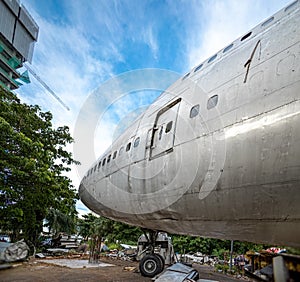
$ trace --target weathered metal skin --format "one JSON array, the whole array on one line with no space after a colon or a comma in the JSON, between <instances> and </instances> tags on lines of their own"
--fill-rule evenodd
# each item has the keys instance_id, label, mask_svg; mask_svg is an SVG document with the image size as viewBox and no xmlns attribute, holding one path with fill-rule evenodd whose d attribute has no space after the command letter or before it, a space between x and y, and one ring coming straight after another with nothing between
<instances>
[{"instance_id":1,"label":"weathered metal skin","mask_svg":"<svg viewBox=\"0 0 300 282\"><path fill-rule=\"evenodd\" d=\"M300 52L300 5L298 0L292 5L286 7L244 36L233 42L233 46L222 50L216 56L204 62L201 70L193 69L190 73L170 87L115 141L102 157L95 163L82 180L79 191L81 199L89 208L97 213L110 218L151 229L166 231L172 233L197 235L224 239L241 240L263 243L300 247ZM119 156L119 150L123 145L124 151ZM132 146L126 151L129 142ZM115 150L118 154L113 157Z\"/></svg>"}]
</instances>

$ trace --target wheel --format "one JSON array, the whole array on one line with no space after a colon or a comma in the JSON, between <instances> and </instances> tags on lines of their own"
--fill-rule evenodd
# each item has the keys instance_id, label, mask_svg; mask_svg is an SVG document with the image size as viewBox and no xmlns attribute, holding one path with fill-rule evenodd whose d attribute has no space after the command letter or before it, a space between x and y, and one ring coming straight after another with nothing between
<instances>
[{"instance_id":1,"label":"wheel","mask_svg":"<svg viewBox=\"0 0 300 282\"><path fill-rule=\"evenodd\" d=\"M161 271L159 273L163 271L165 266L165 261L163 257L159 254L155 253L157 254L152 254L158 257L161 263Z\"/></svg>"},{"instance_id":2,"label":"wheel","mask_svg":"<svg viewBox=\"0 0 300 282\"><path fill-rule=\"evenodd\" d=\"M158 274L163 270L160 258L156 255L147 255L140 261L139 265L139 269L142 275L143 276L152 278Z\"/></svg>"}]
</instances>

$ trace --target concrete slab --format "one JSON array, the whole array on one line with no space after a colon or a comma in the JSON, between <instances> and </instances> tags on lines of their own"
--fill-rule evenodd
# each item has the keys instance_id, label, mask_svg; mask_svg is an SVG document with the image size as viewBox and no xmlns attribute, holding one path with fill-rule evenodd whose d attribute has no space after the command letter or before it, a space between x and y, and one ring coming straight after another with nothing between
<instances>
[{"instance_id":1,"label":"concrete slab","mask_svg":"<svg viewBox=\"0 0 300 282\"><path fill-rule=\"evenodd\" d=\"M37 262L52 264L56 265L63 266L70 268L86 268L105 267L114 266L116 265L100 262L96 264L89 263L88 260L67 259L52 259L50 260L37 260Z\"/></svg>"}]
</instances>

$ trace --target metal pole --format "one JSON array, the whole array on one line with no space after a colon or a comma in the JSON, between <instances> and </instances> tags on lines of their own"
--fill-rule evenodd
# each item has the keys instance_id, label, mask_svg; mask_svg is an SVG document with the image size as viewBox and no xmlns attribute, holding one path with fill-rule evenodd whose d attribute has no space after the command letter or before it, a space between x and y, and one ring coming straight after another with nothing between
<instances>
[{"instance_id":1,"label":"metal pole","mask_svg":"<svg viewBox=\"0 0 300 282\"><path fill-rule=\"evenodd\" d=\"M233 250L233 242L235 241L231 240L231 244L230 255L230 268L229 266L230 273L232 270L232 264Z\"/></svg>"}]
</instances>

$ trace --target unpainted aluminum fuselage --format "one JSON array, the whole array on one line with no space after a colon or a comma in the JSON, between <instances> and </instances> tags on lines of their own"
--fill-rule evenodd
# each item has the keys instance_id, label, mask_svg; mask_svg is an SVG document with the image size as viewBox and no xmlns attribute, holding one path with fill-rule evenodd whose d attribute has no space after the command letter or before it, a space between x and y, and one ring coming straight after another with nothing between
<instances>
[{"instance_id":1,"label":"unpainted aluminum fuselage","mask_svg":"<svg viewBox=\"0 0 300 282\"><path fill-rule=\"evenodd\" d=\"M197 235L218 238L300 247L300 61L300 3L297 1L274 15L191 71L168 88L111 146L93 165L82 180L79 191L81 199L90 209L99 214L116 220L151 229L166 231L170 233Z\"/></svg>"}]
</instances>

